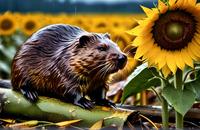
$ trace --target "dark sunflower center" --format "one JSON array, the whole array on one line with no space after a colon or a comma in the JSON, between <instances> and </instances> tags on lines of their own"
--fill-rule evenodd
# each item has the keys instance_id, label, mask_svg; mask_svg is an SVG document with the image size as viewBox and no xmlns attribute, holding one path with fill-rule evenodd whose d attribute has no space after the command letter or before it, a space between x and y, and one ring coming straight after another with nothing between
<instances>
[{"instance_id":1,"label":"dark sunflower center","mask_svg":"<svg viewBox=\"0 0 200 130\"><path fill-rule=\"evenodd\" d=\"M97 26L97 27L102 28L106 27L106 24L104 23L99 23Z\"/></svg>"},{"instance_id":2,"label":"dark sunflower center","mask_svg":"<svg viewBox=\"0 0 200 130\"><path fill-rule=\"evenodd\" d=\"M1 29L3 30L7 30L11 29L13 25L12 21L8 19L4 19L1 24Z\"/></svg>"},{"instance_id":3,"label":"dark sunflower center","mask_svg":"<svg viewBox=\"0 0 200 130\"><path fill-rule=\"evenodd\" d=\"M116 22L112 25L114 25L114 27L116 27L120 26L120 24Z\"/></svg>"},{"instance_id":4,"label":"dark sunflower center","mask_svg":"<svg viewBox=\"0 0 200 130\"><path fill-rule=\"evenodd\" d=\"M79 20L77 21L78 25L82 25L83 23L83 21L81 20Z\"/></svg>"},{"instance_id":5,"label":"dark sunflower center","mask_svg":"<svg viewBox=\"0 0 200 130\"><path fill-rule=\"evenodd\" d=\"M25 24L25 28L28 30L33 30L35 27L35 23L33 21L29 21Z\"/></svg>"},{"instance_id":6,"label":"dark sunflower center","mask_svg":"<svg viewBox=\"0 0 200 130\"><path fill-rule=\"evenodd\" d=\"M194 17L189 13L181 10L176 10L174 11L170 11L165 14L162 14L156 22L153 28L153 36L155 40L155 43L163 49L174 51L172 50L180 50L188 45L189 42L191 42L195 32L196 32L196 21Z\"/></svg>"}]
</instances>

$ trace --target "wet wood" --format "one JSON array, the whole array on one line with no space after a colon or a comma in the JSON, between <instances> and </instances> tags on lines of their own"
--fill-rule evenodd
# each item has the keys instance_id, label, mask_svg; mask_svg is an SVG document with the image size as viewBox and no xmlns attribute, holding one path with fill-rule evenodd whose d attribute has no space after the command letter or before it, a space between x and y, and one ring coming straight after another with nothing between
<instances>
[{"instance_id":1,"label":"wet wood","mask_svg":"<svg viewBox=\"0 0 200 130\"><path fill-rule=\"evenodd\" d=\"M117 107L131 110L139 111L142 114L146 116L152 118L150 117L155 118L161 118L161 107L159 106L131 106L125 105L123 106L119 106ZM200 109L198 108L191 108L187 113L185 116L185 120L191 120L200 121ZM173 109L171 108L169 108L170 112L169 116L171 120L175 119L175 113Z\"/></svg>"}]
</instances>

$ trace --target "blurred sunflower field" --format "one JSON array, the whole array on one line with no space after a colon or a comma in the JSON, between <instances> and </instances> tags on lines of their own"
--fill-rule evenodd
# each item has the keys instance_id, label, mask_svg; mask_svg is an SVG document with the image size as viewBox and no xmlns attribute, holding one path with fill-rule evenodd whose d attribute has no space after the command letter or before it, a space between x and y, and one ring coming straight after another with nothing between
<instances>
[{"instance_id":1,"label":"blurred sunflower field","mask_svg":"<svg viewBox=\"0 0 200 130\"><path fill-rule=\"evenodd\" d=\"M96 32L103 33L107 32L111 34L112 40L116 42L122 50L133 40L133 37L128 35L126 31L132 28L137 25L135 19L139 19L144 16L141 14L132 15L130 14L79 14L75 15L63 13L59 14L32 13L25 14L21 13L16 13L6 12L1 14L0 15L0 78L5 79L10 78L10 68L13 57L18 47L29 37L35 32L39 29L47 25L60 23L74 25L78 26L90 32Z\"/></svg>"}]
</instances>

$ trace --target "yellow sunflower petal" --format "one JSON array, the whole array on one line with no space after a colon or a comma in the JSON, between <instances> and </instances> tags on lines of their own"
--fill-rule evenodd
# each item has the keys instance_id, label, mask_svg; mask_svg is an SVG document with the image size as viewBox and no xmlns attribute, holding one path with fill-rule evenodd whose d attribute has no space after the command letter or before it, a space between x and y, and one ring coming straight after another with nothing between
<instances>
[{"instance_id":1,"label":"yellow sunflower petal","mask_svg":"<svg viewBox=\"0 0 200 130\"><path fill-rule=\"evenodd\" d=\"M154 21L149 18L144 19L143 21L139 22L140 26L145 27L145 29L144 27L145 31L148 31L150 28L150 31L153 25L154 25Z\"/></svg>"},{"instance_id":2,"label":"yellow sunflower petal","mask_svg":"<svg viewBox=\"0 0 200 130\"><path fill-rule=\"evenodd\" d=\"M181 56L181 55L180 51L176 51L175 54L176 52L176 65L177 65L179 69L184 70L185 66L185 64Z\"/></svg>"},{"instance_id":3,"label":"yellow sunflower petal","mask_svg":"<svg viewBox=\"0 0 200 130\"><path fill-rule=\"evenodd\" d=\"M139 24L141 24L143 21L143 19L139 20L134 20Z\"/></svg>"},{"instance_id":4,"label":"yellow sunflower petal","mask_svg":"<svg viewBox=\"0 0 200 130\"><path fill-rule=\"evenodd\" d=\"M166 77L171 73L171 72L167 65L166 65L162 68L162 72L165 78Z\"/></svg>"},{"instance_id":5,"label":"yellow sunflower petal","mask_svg":"<svg viewBox=\"0 0 200 130\"><path fill-rule=\"evenodd\" d=\"M136 53L134 58L137 59L138 59L144 55L147 51L150 51L153 46L153 44L151 43L145 43L147 44L143 44L137 48Z\"/></svg>"},{"instance_id":6,"label":"yellow sunflower petal","mask_svg":"<svg viewBox=\"0 0 200 130\"><path fill-rule=\"evenodd\" d=\"M156 44L153 44L153 46L150 52L149 50L148 52L144 54L145 59L147 59L148 63L149 66L153 66L156 65L155 60L159 53L160 52L159 47L158 48Z\"/></svg>"},{"instance_id":7,"label":"yellow sunflower petal","mask_svg":"<svg viewBox=\"0 0 200 130\"><path fill-rule=\"evenodd\" d=\"M152 17L151 18L152 21L156 21L159 17L160 12L159 11L157 8L152 8L153 12L154 12L154 16Z\"/></svg>"},{"instance_id":8,"label":"yellow sunflower petal","mask_svg":"<svg viewBox=\"0 0 200 130\"><path fill-rule=\"evenodd\" d=\"M176 3L176 7L182 9L186 9L184 8L188 7L188 1L186 0L178 0Z\"/></svg>"},{"instance_id":9,"label":"yellow sunflower petal","mask_svg":"<svg viewBox=\"0 0 200 130\"><path fill-rule=\"evenodd\" d=\"M194 40L191 46L194 46L192 48L195 52L196 50L196 56L200 58L200 44L198 44L199 41ZM191 49L191 51L192 51L192 50Z\"/></svg>"},{"instance_id":10,"label":"yellow sunflower petal","mask_svg":"<svg viewBox=\"0 0 200 130\"><path fill-rule=\"evenodd\" d=\"M196 11L199 12L200 10L200 3L197 3L195 7ZM196 15L195 13L194 15Z\"/></svg>"},{"instance_id":11,"label":"yellow sunflower petal","mask_svg":"<svg viewBox=\"0 0 200 130\"><path fill-rule=\"evenodd\" d=\"M150 42L151 42L151 41L154 42L154 41L151 40L154 40L152 38L152 34L150 33L145 36L140 36L136 37L132 43L132 45L137 47L138 46L145 43Z\"/></svg>"},{"instance_id":12,"label":"yellow sunflower petal","mask_svg":"<svg viewBox=\"0 0 200 130\"><path fill-rule=\"evenodd\" d=\"M194 42L198 44L199 46L200 44L200 40L199 42L200 38L200 36L197 32L196 34L192 40L192 42Z\"/></svg>"},{"instance_id":13,"label":"yellow sunflower petal","mask_svg":"<svg viewBox=\"0 0 200 130\"><path fill-rule=\"evenodd\" d=\"M147 16L148 17L152 18L153 17L155 12L149 8L142 6L141 7Z\"/></svg>"},{"instance_id":14,"label":"yellow sunflower petal","mask_svg":"<svg viewBox=\"0 0 200 130\"><path fill-rule=\"evenodd\" d=\"M174 6L174 5L176 1L177 0L169 0L169 4L170 6Z\"/></svg>"},{"instance_id":15,"label":"yellow sunflower petal","mask_svg":"<svg viewBox=\"0 0 200 130\"><path fill-rule=\"evenodd\" d=\"M196 21L199 22L200 20L199 16L200 10L200 4L198 4L198 6L197 4L191 13L193 14L193 15ZM198 24L195 26L200 26Z\"/></svg>"},{"instance_id":16,"label":"yellow sunflower petal","mask_svg":"<svg viewBox=\"0 0 200 130\"><path fill-rule=\"evenodd\" d=\"M187 11L193 14L195 11L196 13L196 7L195 9L196 3L198 1L194 0L185 0L185 5L188 5L184 7L186 11Z\"/></svg>"},{"instance_id":17,"label":"yellow sunflower petal","mask_svg":"<svg viewBox=\"0 0 200 130\"><path fill-rule=\"evenodd\" d=\"M196 43L200 45L200 35L197 33L196 33L193 39L194 42L194 39Z\"/></svg>"},{"instance_id":18,"label":"yellow sunflower petal","mask_svg":"<svg viewBox=\"0 0 200 130\"><path fill-rule=\"evenodd\" d=\"M160 0L158 0L158 8L162 14L164 13L168 10L168 6L164 5L166 4L164 3Z\"/></svg>"},{"instance_id":19,"label":"yellow sunflower petal","mask_svg":"<svg viewBox=\"0 0 200 130\"><path fill-rule=\"evenodd\" d=\"M176 62L177 61L173 58L177 56L174 55L176 54L170 51L167 51L167 55L166 60L167 60L167 64L169 68L173 73L174 75L176 71L177 69Z\"/></svg>"},{"instance_id":20,"label":"yellow sunflower petal","mask_svg":"<svg viewBox=\"0 0 200 130\"><path fill-rule=\"evenodd\" d=\"M182 49L181 51L181 55L184 62L189 66L193 68L193 66L194 68L192 59L188 54L188 50L186 49Z\"/></svg>"},{"instance_id":21,"label":"yellow sunflower petal","mask_svg":"<svg viewBox=\"0 0 200 130\"><path fill-rule=\"evenodd\" d=\"M149 19L145 20L142 20L144 21L139 23L141 24L132 29L126 32L129 33L127 34L138 36L144 36L150 33L151 33L153 24L153 22L150 22L148 21Z\"/></svg>"},{"instance_id":22,"label":"yellow sunflower petal","mask_svg":"<svg viewBox=\"0 0 200 130\"><path fill-rule=\"evenodd\" d=\"M193 42L188 44L188 49L187 47L188 51L188 52L190 56L190 57L196 61L198 60L197 56L198 57L200 58L200 50L199 52L200 48L199 50L200 46L193 40Z\"/></svg>"},{"instance_id":23,"label":"yellow sunflower petal","mask_svg":"<svg viewBox=\"0 0 200 130\"><path fill-rule=\"evenodd\" d=\"M156 58L155 59L155 63L158 64L158 69L160 70L166 63L166 51L165 50L161 50L158 46L158 54Z\"/></svg>"},{"instance_id":24,"label":"yellow sunflower petal","mask_svg":"<svg viewBox=\"0 0 200 130\"><path fill-rule=\"evenodd\" d=\"M140 26L138 26L126 32L129 33L127 34L138 36L142 34L142 31L144 27Z\"/></svg>"},{"instance_id":25,"label":"yellow sunflower petal","mask_svg":"<svg viewBox=\"0 0 200 130\"><path fill-rule=\"evenodd\" d=\"M142 58L142 60L149 62L148 63L148 67L150 67L154 65L155 65L154 60L152 60L150 55L146 54L148 55L144 55ZM150 53L151 55L153 54L151 53Z\"/></svg>"},{"instance_id":26,"label":"yellow sunflower petal","mask_svg":"<svg viewBox=\"0 0 200 130\"><path fill-rule=\"evenodd\" d=\"M199 28L198 23L196 29L197 33L200 33L200 26ZM199 21L200 23L200 18L196 21ZM198 37L199 38L198 34L196 37Z\"/></svg>"},{"instance_id":27,"label":"yellow sunflower petal","mask_svg":"<svg viewBox=\"0 0 200 130\"><path fill-rule=\"evenodd\" d=\"M185 0L185 4L191 6L195 6L197 2L197 0Z\"/></svg>"},{"instance_id":28,"label":"yellow sunflower petal","mask_svg":"<svg viewBox=\"0 0 200 130\"><path fill-rule=\"evenodd\" d=\"M188 49L188 53L191 58L196 61L199 59L198 56L199 58L198 53L195 53L197 52L193 50L193 46L192 43L189 43L187 49ZM190 46L190 44L191 44L191 45Z\"/></svg>"},{"instance_id":29,"label":"yellow sunflower petal","mask_svg":"<svg viewBox=\"0 0 200 130\"><path fill-rule=\"evenodd\" d=\"M184 4L184 0L178 0L176 3L176 7L179 7Z\"/></svg>"}]
</instances>

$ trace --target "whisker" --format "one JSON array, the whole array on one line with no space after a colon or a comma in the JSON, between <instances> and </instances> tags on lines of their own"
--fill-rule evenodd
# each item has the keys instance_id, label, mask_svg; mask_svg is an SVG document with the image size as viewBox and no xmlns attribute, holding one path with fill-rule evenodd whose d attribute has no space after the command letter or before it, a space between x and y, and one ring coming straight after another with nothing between
<instances>
[{"instance_id":1,"label":"whisker","mask_svg":"<svg viewBox=\"0 0 200 130\"><path fill-rule=\"evenodd\" d=\"M111 57L110 59L100 60L99 60L96 62L103 61L112 61L113 59Z\"/></svg>"},{"instance_id":2,"label":"whisker","mask_svg":"<svg viewBox=\"0 0 200 130\"><path fill-rule=\"evenodd\" d=\"M113 64L107 64L106 66L102 68L99 72L99 77L101 78L105 78L106 74L108 74L108 72L110 69L112 65Z\"/></svg>"},{"instance_id":3,"label":"whisker","mask_svg":"<svg viewBox=\"0 0 200 130\"><path fill-rule=\"evenodd\" d=\"M103 66L107 66L105 65L109 63L107 61L106 63L98 65L98 66L89 71L89 73L90 73L96 69L97 69Z\"/></svg>"},{"instance_id":4,"label":"whisker","mask_svg":"<svg viewBox=\"0 0 200 130\"><path fill-rule=\"evenodd\" d=\"M115 43L117 43L118 42L120 37L118 36L116 39Z\"/></svg>"},{"instance_id":5,"label":"whisker","mask_svg":"<svg viewBox=\"0 0 200 130\"><path fill-rule=\"evenodd\" d=\"M100 79L101 77L103 79L105 74L108 67L107 68L108 65L104 67L102 71L101 69Z\"/></svg>"},{"instance_id":6,"label":"whisker","mask_svg":"<svg viewBox=\"0 0 200 130\"><path fill-rule=\"evenodd\" d=\"M103 78L101 79L105 78L105 76L107 73L106 74L107 70L108 67L106 67L102 72L100 76L100 78Z\"/></svg>"},{"instance_id":7,"label":"whisker","mask_svg":"<svg viewBox=\"0 0 200 130\"><path fill-rule=\"evenodd\" d=\"M97 72L94 78L95 80L98 75L98 78L101 78L101 74L106 68L107 64Z\"/></svg>"}]
</instances>

